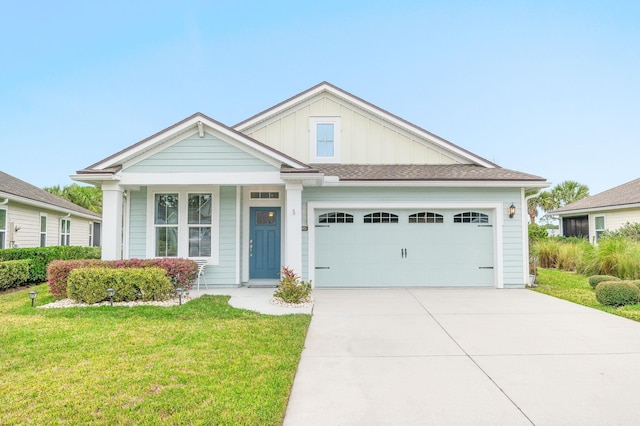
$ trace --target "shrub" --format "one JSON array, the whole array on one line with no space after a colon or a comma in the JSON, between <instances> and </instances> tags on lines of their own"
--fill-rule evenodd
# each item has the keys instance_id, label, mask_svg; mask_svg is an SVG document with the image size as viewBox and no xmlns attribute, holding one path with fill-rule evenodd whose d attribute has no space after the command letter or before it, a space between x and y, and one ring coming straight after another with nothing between
<instances>
[{"instance_id":1,"label":"shrub","mask_svg":"<svg viewBox=\"0 0 640 426\"><path fill-rule=\"evenodd\" d=\"M0 290L4 290L17 287L27 282L29 277L30 261L26 259L24 260L16 260L0 262Z\"/></svg>"},{"instance_id":2,"label":"shrub","mask_svg":"<svg viewBox=\"0 0 640 426\"><path fill-rule=\"evenodd\" d=\"M112 287L115 291L113 300L117 302L140 300L163 300L169 298L173 293L173 285L162 268L125 268L117 269L105 267L89 267L72 270L69 275L67 292L69 297L76 301L91 304L108 300L107 289Z\"/></svg>"},{"instance_id":3,"label":"shrub","mask_svg":"<svg viewBox=\"0 0 640 426\"><path fill-rule=\"evenodd\" d=\"M309 298L311 291L311 283L307 282L301 281L299 276L295 274L293 270L286 267L282 267L282 277L278 286L274 293L274 296L281 298L284 302L297 304L305 301Z\"/></svg>"},{"instance_id":4,"label":"shrub","mask_svg":"<svg viewBox=\"0 0 640 426\"><path fill-rule=\"evenodd\" d=\"M635 223L626 222L623 226L613 231L605 231L602 235L606 238L625 238L629 239L633 241L640 242L640 223L634 222Z\"/></svg>"},{"instance_id":5,"label":"shrub","mask_svg":"<svg viewBox=\"0 0 640 426\"><path fill-rule=\"evenodd\" d=\"M101 267L114 269L121 268L152 268L156 267L164 270L175 288L181 287L187 291L192 288L197 276L198 267L195 261L187 259L166 258L150 259L137 259L133 259L110 261L91 260L73 261L57 261L50 264L48 270L48 278L50 293L58 298L63 298L67 296L68 277L71 271L75 269L89 267Z\"/></svg>"},{"instance_id":6,"label":"shrub","mask_svg":"<svg viewBox=\"0 0 640 426\"><path fill-rule=\"evenodd\" d=\"M616 237L614 238L603 238L598 242L598 246L587 258L583 270L579 272L589 275L610 275L618 277L622 279L640 279L640 243L627 238Z\"/></svg>"},{"instance_id":7,"label":"shrub","mask_svg":"<svg viewBox=\"0 0 640 426\"><path fill-rule=\"evenodd\" d=\"M637 304L640 298L640 291L637 286L631 283L623 281L605 281L598 284L595 288L595 292L596 298L601 304L609 306L619 306Z\"/></svg>"},{"instance_id":8,"label":"shrub","mask_svg":"<svg viewBox=\"0 0 640 426\"><path fill-rule=\"evenodd\" d=\"M582 239L549 238L536 241L532 246L531 252L538 260L540 267L547 268L555 268L570 271L575 271L580 269L584 261L594 249L592 245L587 241Z\"/></svg>"},{"instance_id":9,"label":"shrub","mask_svg":"<svg viewBox=\"0 0 640 426\"><path fill-rule=\"evenodd\" d=\"M47 280L47 268L50 262L57 260L82 259L100 259L101 251L99 247L58 246L52 246L53 247L22 248L0 249L0 261L27 259L31 260L31 264L29 272L29 277L28 281L34 283L40 283Z\"/></svg>"},{"instance_id":10,"label":"shrub","mask_svg":"<svg viewBox=\"0 0 640 426\"><path fill-rule=\"evenodd\" d=\"M593 275L595 276L590 276L588 279L590 284L592 288L594 288L600 283L606 281L619 281L620 279L614 276L606 275Z\"/></svg>"},{"instance_id":11,"label":"shrub","mask_svg":"<svg viewBox=\"0 0 640 426\"><path fill-rule=\"evenodd\" d=\"M545 240L549 237L547 229L535 223L528 224L529 243L533 243L540 240Z\"/></svg>"}]
</instances>

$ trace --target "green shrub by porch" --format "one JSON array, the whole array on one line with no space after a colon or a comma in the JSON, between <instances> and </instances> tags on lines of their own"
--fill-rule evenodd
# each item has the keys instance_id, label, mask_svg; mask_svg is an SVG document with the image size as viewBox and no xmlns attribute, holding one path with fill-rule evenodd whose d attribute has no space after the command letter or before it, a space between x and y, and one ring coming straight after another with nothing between
<instances>
[{"instance_id":1,"label":"green shrub by porch","mask_svg":"<svg viewBox=\"0 0 640 426\"><path fill-rule=\"evenodd\" d=\"M637 304L640 299L640 291L637 286L631 283L623 281L605 281L598 284L595 288L595 292L596 298L601 304L609 306L620 306Z\"/></svg>"},{"instance_id":2,"label":"green shrub by porch","mask_svg":"<svg viewBox=\"0 0 640 426\"><path fill-rule=\"evenodd\" d=\"M589 277L589 284L590 284L592 288L594 288L600 283L606 281L620 281L620 278L614 276L608 275L594 275Z\"/></svg>"},{"instance_id":3,"label":"green shrub by porch","mask_svg":"<svg viewBox=\"0 0 640 426\"><path fill-rule=\"evenodd\" d=\"M85 259L99 259L101 255L101 251L99 247L61 246L53 246L49 247L25 248L18 248L0 249L0 261L28 259L31 261L28 282L33 283L41 283L47 280L47 268L50 263L56 260Z\"/></svg>"},{"instance_id":4,"label":"green shrub by porch","mask_svg":"<svg viewBox=\"0 0 640 426\"><path fill-rule=\"evenodd\" d=\"M72 270L68 276L67 285L67 296L77 302L91 304L109 300L106 290L112 287L115 291L113 300L116 302L142 300L165 300L173 296L173 286L164 269L158 268L125 268L117 269L101 267L91 267Z\"/></svg>"},{"instance_id":5,"label":"green shrub by porch","mask_svg":"<svg viewBox=\"0 0 640 426\"><path fill-rule=\"evenodd\" d=\"M17 287L26 283L27 283L29 276L30 261L27 259L23 260L16 260L0 262L0 290L4 290Z\"/></svg>"}]
</instances>

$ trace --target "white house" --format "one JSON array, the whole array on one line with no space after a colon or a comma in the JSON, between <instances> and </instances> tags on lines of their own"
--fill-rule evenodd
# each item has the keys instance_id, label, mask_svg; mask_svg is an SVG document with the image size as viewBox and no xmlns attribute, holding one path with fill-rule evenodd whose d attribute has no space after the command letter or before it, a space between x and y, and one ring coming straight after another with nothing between
<instances>
[{"instance_id":1,"label":"white house","mask_svg":"<svg viewBox=\"0 0 640 426\"><path fill-rule=\"evenodd\" d=\"M66 245L81 246L100 246L101 216L69 201L0 171L0 248L22 247L22 248Z\"/></svg>"},{"instance_id":2,"label":"white house","mask_svg":"<svg viewBox=\"0 0 640 426\"><path fill-rule=\"evenodd\" d=\"M560 217L560 228L564 237L586 237L594 244L600 236L606 230L614 231L627 223L640 223L640 179L634 180L559 208L550 213Z\"/></svg>"},{"instance_id":3,"label":"white house","mask_svg":"<svg viewBox=\"0 0 640 426\"><path fill-rule=\"evenodd\" d=\"M317 287L400 286L474 286L522 288L528 280L528 265L525 190L549 186L544 178L502 168L325 81L230 128L199 112L76 173L72 179L100 185L103 191L103 258L108 259L177 256L209 261L205 278L208 285L233 286L276 283L282 264L292 268Z\"/></svg>"}]
</instances>

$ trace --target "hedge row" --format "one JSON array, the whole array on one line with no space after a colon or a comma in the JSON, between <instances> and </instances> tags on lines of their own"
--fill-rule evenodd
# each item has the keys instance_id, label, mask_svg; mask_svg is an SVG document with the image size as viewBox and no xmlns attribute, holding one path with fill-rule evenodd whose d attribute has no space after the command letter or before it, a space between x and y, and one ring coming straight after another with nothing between
<instances>
[{"instance_id":1,"label":"hedge row","mask_svg":"<svg viewBox=\"0 0 640 426\"><path fill-rule=\"evenodd\" d=\"M0 290L5 290L17 287L26 283L29 277L29 270L30 262L27 258L23 260L16 260L0 262Z\"/></svg>"},{"instance_id":2,"label":"hedge row","mask_svg":"<svg viewBox=\"0 0 640 426\"><path fill-rule=\"evenodd\" d=\"M93 268L98 267L111 269L132 268L160 268L164 270L175 288L181 287L187 290L191 289L197 277L198 267L196 262L188 259L168 258L160 258L156 259L134 259L110 261L94 260L95 259L81 260L55 261L50 264L47 271L50 294L57 298L62 298L67 297L68 280L70 273L74 270L82 268Z\"/></svg>"},{"instance_id":3,"label":"hedge row","mask_svg":"<svg viewBox=\"0 0 640 426\"><path fill-rule=\"evenodd\" d=\"M82 259L99 259L102 255L99 247L60 246L53 246L51 247L25 248L20 248L0 249L0 261L18 260L29 259L31 262L29 270L29 277L27 281L31 283L41 283L47 280L47 268L50 263L55 260Z\"/></svg>"},{"instance_id":4,"label":"hedge row","mask_svg":"<svg viewBox=\"0 0 640 426\"><path fill-rule=\"evenodd\" d=\"M165 300L175 295L175 289L165 270L157 267L143 268L126 268L116 269L105 267L91 267L72 270L68 277L68 297L78 302L92 304L110 299L106 291L109 287L115 290L113 301L116 302L141 300L146 301Z\"/></svg>"}]
</instances>

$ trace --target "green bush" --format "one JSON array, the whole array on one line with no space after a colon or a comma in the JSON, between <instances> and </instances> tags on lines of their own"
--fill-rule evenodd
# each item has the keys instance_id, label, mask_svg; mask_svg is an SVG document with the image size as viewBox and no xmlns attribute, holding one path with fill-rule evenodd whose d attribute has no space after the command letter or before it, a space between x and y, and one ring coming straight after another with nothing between
<instances>
[{"instance_id":1,"label":"green bush","mask_svg":"<svg viewBox=\"0 0 640 426\"><path fill-rule=\"evenodd\" d=\"M611 275L623 279L640 279L640 243L628 238L619 237L611 238L601 238L596 249L587 257L583 267L578 272L588 275Z\"/></svg>"},{"instance_id":2,"label":"green bush","mask_svg":"<svg viewBox=\"0 0 640 426\"><path fill-rule=\"evenodd\" d=\"M529 243L533 243L540 240L545 240L549 238L548 232L546 228L535 223L533 223L528 225Z\"/></svg>"},{"instance_id":3,"label":"green bush","mask_svg":"<svg viewBox=\"0 0 640 426\"><path fill-rule=\"evenodd\" d=\"M594 288L600 283L606 281L619 281L620 279L614 276L606 275L593 275L595 276L590 276L588 279L590 284L592 288Z\"/></svg>"},{"instance_id":4,"label":"green bush","mask_svg":"<svg viewBox=\"0 0 640 426\"><path fill-rule=\"evenodd\" d=\"M283 266L282 271L282 277L278 286L274 293L274 296L279 298L288 303L298 304L307 300L312 290L310 282L305 282L300 280L300 277L295 274L292 269Z\"/></svg>"},{"instance_id":5,"label":"green bush","mask_svg":"<svg viewBox=\"0 0 640 426\"><path fill-rule=\"evenodd\" d=\"M47 280L47 268L50 262L57 260L82 259L99 259L101 255L100 247L59 246L53 246L49 247L27 248L20 248L0 249L0 261L28 259L32 261L29 272L29 277L28 281L32 283L41 283Z\"/></svg>"},{"instance_id":6,"label":"green bush","mask_svg":"<svg viewBox=\"0 0 640 426\"><path fill-rule=\"evenodd\" d=\"M576 271L580 269L585 259L594 249L592 245L587 241L583 239L547 238L548 239L538 240L532 244L531 252L538 260L538 266L545 268L555 268L570 271Z\"/></svg>"},{"instance_id":7,"label":"green bush","mask_svg":"<svg viewBox=\"0 0 640 426\"><path fill-rule=\"evenodd\" d=\"M173 294L173 285L162 268L124 268L118 269L99 267L90 267L88 268L74 269L69 274L67 282L67 291L68 297L76 301L91 304L100 302L109 299L106 290L112 287L115 291L113 301L117 302L141 300L165 300Z\"/></svg>"},{"instance_id":8,"label":"green bush","mask_svg":"<svg viewBox=\"0 0 640 426\"><path fill-rule=\"evenodd\" d=\"M27 259L23 260L16 260L0 262L0 290L4 290L17 287L26 283L27 283L29 276L30 261Z\"/></svg>"},{"instance_id":9,"label":"green bush","mask_svg":"<svg viewBox=\"0 0 640 426\"><path fill-rule=\"evenodd\" d=\"M620 306L637 304L640 298L640 289L633 284L625 281L605 281L598 284L595 288L595 292L596 298L601 304L609 306Z\"/></svg>"}]
</instances>

